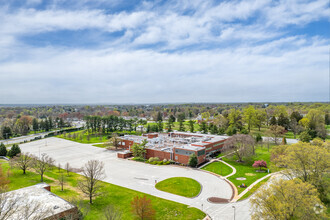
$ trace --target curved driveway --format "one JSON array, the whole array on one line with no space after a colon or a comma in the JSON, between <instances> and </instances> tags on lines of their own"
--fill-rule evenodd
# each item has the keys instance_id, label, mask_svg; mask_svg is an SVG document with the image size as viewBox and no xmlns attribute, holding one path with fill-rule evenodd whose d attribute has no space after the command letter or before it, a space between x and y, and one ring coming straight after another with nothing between
<instances>
[{"instance_id":1,"label":"curved driveway","mask_svg":"<svg viewBox=\"0 0 330 220\"><path fill-rule=\"evenodd\" d=\"M213 204L208 202L207 198L216 196L221 198L230 199L232 195L232 190L229 184L225 181L214 175L200 171L200 170L183 167L171 166L159 166L121 159L117 158L116 153L102 148L94 147L90 144L84 144L53 137L20 145L23 152L29 152L37 156L41 153L45 153L55 159L57 165L59 163L63 166L68 161L73 168L80 168L88 161L92 159L103 161L105 165L106 177L104 181L159 197L189 205L202 210L208 214L214 219L231 219L233 216L232 207L233 203L225 204ZM160 191L155 188L155 180L160 181L172 177L181 177L179 176L192 178L202 183L202 191L199 196L192 198L187 198ZM241 204L244 206L241 210L242 218L236 215L236 219L250 219L248 208L250 205L243 203L234 203L238 205Z\"/></svg>"}]
</instances>

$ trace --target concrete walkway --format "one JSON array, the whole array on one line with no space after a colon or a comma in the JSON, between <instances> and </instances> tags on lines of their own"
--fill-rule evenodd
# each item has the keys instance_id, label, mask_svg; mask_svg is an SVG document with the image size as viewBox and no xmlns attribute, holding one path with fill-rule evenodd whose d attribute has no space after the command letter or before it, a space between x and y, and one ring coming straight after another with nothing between
<instances>
[{"instance_id":1,"label":"concrete walkway","mask_svg":"<svg viewBox=\"0 0 330 220\"><path fill-rule=\"evenodd\" d=\"M273 175L273 173L272 173L270 174L269 174L259 179L253 183L242 192L235 198L234 197L233 202L236 202L238 200L247 193L257 184L267 178Z\"/></svg>"}]
</instances>

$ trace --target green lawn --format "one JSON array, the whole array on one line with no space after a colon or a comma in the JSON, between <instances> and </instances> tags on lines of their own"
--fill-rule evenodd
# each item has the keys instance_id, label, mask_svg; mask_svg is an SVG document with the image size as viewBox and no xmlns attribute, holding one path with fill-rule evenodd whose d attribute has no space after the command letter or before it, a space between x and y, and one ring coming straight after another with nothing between
<instances>
[{"instance_id":1,"label":"green lawn","mask_svg":"<svg viewBox=\"0 0 330 220\"><path fill-rule=\"evenodd\" d=\"M201 187L200 183L193 179L184 177L172 177L174 178L169 178L162 181L156 184L156 188L159 190L163 191L182 196L191 198L196 196L200 193L201 189Z\"/></svg>"},{"instance_id":2,"label":"green lawn","mask_svg":"<svg viewBox=\"0 0 330 220\"><path fill-rule=\"evenodd\" d=\"M146 195L151 201L152 205L156 212L156 219L203 219L206 215L200 210L195 208L191 208L186 205L163 199L112 184L104 182L101 182L102 186L101 195L95 198L91 210L88 214L85 219L106 219L103 215L103 211L106 206L111 205L122 211L122 219L135 219L131 212L131 207L130 203L135 196L142 196ZM72 173L68 176L63 192L60 190L60 186L56 180L61 172L67 173L65 170L58 170L58 168L54 168L44 174L49 177L43 180L50 185L53 193L69 201L73 198L81 197L82 195L77 187L78 181L83 177L77 174ZM9 185L9 189L13 190L33 185L40 182L40 176L33 172L29 171L24 176L21 170L11 169L9 175L10 182ZM6 176L9 168L8 162L1 161L1 165ZM84 197L84 203L88 203L88 198Z\"/></svg>"},{"instance_id":3,"label":"green lawn","mask_svg":"<svg viewBox=\"0 0 330 220\"><path fill-rule=\"evenodd\" d=\"M89 134L88 136L88 132L85 130L81 130L83 131L78 131L65 134L67 135L62 134L55 137L57 137L73 141L81 143L86 143L90 144L95 143L102 143L108 140L111 136L111 134ZM137 133L134 131L131 132L127 131L117 131L114 133L130 134L134 135ZM75 139L74 137L75 134ZM89 140L88 138L89 135ZM70 137L71 135L71 139Z\"/></svg>"},{"instance_id":4,"label":"green lawn","mask_svg":"<svg viewBox=\"0 0 330 220\"><path fill-rule=\"evenodd\" d=\"M201 169L205 170L215 173L222 176L226 176L233 172L232 168L221 162L215 162L211 163Z\"/></svg>"},{"instance_id":5,"label":"green lawn","mask_svg":"<svg viewBox=\"0 0 330 220\"><path fill-rule=\"evenodd\" d=\"M240 163L235 161L237 160L236 156L231 157L227 158L223 158L223 160L236 168L236 173L232 176L228 178L237 188L239 194L240 193L246 188L243 188L237 187L243 183L248 186L250 185L257 180L268 174L267 172L263 173L260 173L256 172L257 168L252 167L253 162L256 160L263 160L267 162L268 168L270 165L270 154L268 151L267 147L262 147L258 146L260 147L256 147L256 155L254 156L249 160L244 163ZM237 180L238 177L243 177L247 179L245 180Z\"/></svg>"},{"instance_id":6,"label":"green lawn","mask_svg":"<svg viewBox=\"0 0 330 220\"><path fill-rule=\"evenodd\" d=\"M93 146L103 148L104 148L108 147L103 144L93 144L95 145L91 145Z\"/></svg>"},{"instance_id":7,"label":"green lawn","mask_svg":"<svg viewBox=\"0 0 330 220\"><path fill-rule=\"evenodd\" d=\"M253 194L257 189L268 181L270 177L268 177L258 183L254 186L245 194L237 201L243 200L247 198Z\"/></svg>"},{"instance_id":8,"label":"green lawn","mask_svg":"<svg viewBox=\"0 0 330 220\"><path fill-rule=\"evenodd\" d=\"M189 122L189 120L188 120L184 122L184 127L185 131L190 131ZM178 132L179 128L179 124L181 123L177 122L174 122L172 128L172 130L177 130ZM194 132L195 132L199 131L200 127L198 123L197 124L197 120L194 124ZM165 121L164 120L163 125L164 130L167 130L167 122ZM150 123L149 123L146 125L145 126L146 129L148 125L158 125L158 123L154 122Z\"/></svg>"}]
</instances>

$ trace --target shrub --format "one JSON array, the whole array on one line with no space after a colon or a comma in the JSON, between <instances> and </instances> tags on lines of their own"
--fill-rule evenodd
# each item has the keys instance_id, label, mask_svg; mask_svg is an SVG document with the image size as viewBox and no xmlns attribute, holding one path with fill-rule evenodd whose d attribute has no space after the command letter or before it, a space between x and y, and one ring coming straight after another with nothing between
<instances>
[{"instance_id":1,"label":"shrub","mask_svg":"<svg viewBox=\"0 0 330 220\"><path fill-rule=\"evenodd\" d=\"M231 136L237 133L237 131L236 127L231 126L230 125L226 131L226 134L229 136Z\"/></svg>"},{"instance_id":2,"label":"shrub","mask_svg":"<svg viewBox=\"0 0 330 220\"><path fill-rule=\"evenodd\" d=\"M159 158L157 157L150 157L148 161L150 163L155 161L159 161Z\"/></svg>"},{"instance_id":3,"label":"shrub","mask_svg":"<svg viewBox=\"0 0 330 220\"><path fill-rule=\"evenodd\" d=\"M248 130L247 131L244 127L240 132L242 134L248 134L249 133Z\"/></svg>"},{"instance_id":4,"label":"shrub","mask_svg":"<svg viewBox=\"0 0 330 220\"><path fill-rule=\"evenodd\" d=\"M11 157L11 158L15 156L16 156L16 155L21 153L21 150L17 144L14 144L11 148L7 153L7 156Z\"/></svg>"},{"instance_id":5,"label":"shrub","mask_svg":"<svg viewBox=\"0 0 330 220\"><path fill-rule=\"evenodd\" d=\"M198 163L198 161L197 157L195 153L192 153L189 158L189 163L188 161L189 166L194 167L196 167Z\"/></svg>"},{"instance_id":6,"label":"shrub","mask_svg":"<svg viewBox=\"0 0 330 220\"><path fill-rule=\"evenodd\" d=\"M267 168L267 164L266 161L261 160L259 161L255 161L253 165L252 166L256 168L260 167L259 168L260 171L262 167Z\"/></svg>"},{"instance_id":7,"label":"shrub","mask_svg":"<svg viewBox=\"0 0 330 220\"><path fill-rule=\"evenodd\" d=\"M7 154L7 150L4 144L2 142L0 145L0 156L6 156Z\"/></svg>"},{"instance_id":8,"label":"shrub","mask_svg":"<svg viewBox=\"0 0 330 220\"><path fill-rule=\"evenodd\" d=\"M257 143L262 141L262 135L261 137L260 133L258 133L255 138Z\"/></svg>"},{"instance_id":9,"label":"shrub","mask_svg":"<svg viewBox=\"0 0 330 220\"><path fill-rule=\"evenodd\" d=\"M306 131L302 132L300 134L300 141L304 142L308 142L307 143L311 141L312 139L308 132Z\"/></svg>"}]
</instances>

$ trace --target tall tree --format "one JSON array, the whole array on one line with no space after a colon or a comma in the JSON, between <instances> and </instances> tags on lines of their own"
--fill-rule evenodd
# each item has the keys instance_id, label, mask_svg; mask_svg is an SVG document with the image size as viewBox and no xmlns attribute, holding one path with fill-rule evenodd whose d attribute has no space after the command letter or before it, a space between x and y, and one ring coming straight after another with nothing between
<instances>
[{"instance_id":1,"label":"tall tree","mask_svg":"<svg viewBox=\"0 0 330 220\"><path fill-rule=\"evenodd\" d=\"M250 132L251 128L255 123L256 117L256 111L254 107L252 106L250 106L246 108L243 111L243 118L248 127L248 131Z\"/></svg>"},{"instance_id":2,"label":"tall tree","mask_svg":"<svg viewBox=\"0 0 330 220\"><path fill-rule=\"evenodd\" d=\"M40 158L34 156L32 164L33 164L33 169L39 174L41 178L41 182L43 182L43 177L44 173L52 167L54 163L54 159L48 156L47 154L43 153Z\"/></svg>"},{"instance_id":3,"label":"tall tree","mask_svg":"<svg viewBox=\"0 0 330 220\"><path fill-rule=\"evenodd\" d=\"M33 118L32 125L33 131L36 133L39 129L39 123L37 119L35 118Z\"/></svg>"},{"instance_id":4,"label":"tall tree","mask_svg":"<svg viewBox=\"0 0 330 220\"><path fill-rule=\"evenodd\" d=\"M26 170L30 167L32 166L33 158L31 154L27 153L21 153L17 156L16 156L10 161L11 165L12 166L22 170L24 175L25 173L26 175Z\"/></svg>"},{"instance_id":5,"label":"tall tree","mask_svg":"<svg viewBox=\"0 0 330 220\"><path fill-rule=\"evenodd\" d=\"M265 111L261 109L257 109L255 112L255 120L254 122L259 131L266 120L267 119L267 115Z\"/></svg>"},{"instance_id":6,"label":"tall tree","mask_svg":"<svg viewBox=\"0 0 330 220\"><path fill-rule=\"evenodd\" d=\"M272 137L273 140L275 144L278 144L278 139L284 135L285 133L285 128L281 126L275 125L271 125L268 130L267 133L270 137Z\"/></svg>"},{"instance_id":7,"label":"tall tree","mask_svg":"<svg viewBox=\"0 0 330 220\"><path fill-rule=\"evenodd\" d=\"M91 160L86 163L82 169L83 176L83 180L79 182L78 186L84 194L85 194L89 197L89 201L91 205L93 202L93 198L99 195L100 187L101 189L100 181L104 179L105 177L104 163L100 161L96 160Z\"/></svg>"},{"instance_id":8,"label":"tall tree","mask_svg":"<svg viewBox=\"0 0 330 220\"><path fill-rule=\"evenodd\" d=\"M235 134L237 135L233 135L231 138L227 139L224 145L223 150L232 152L233 154L237 156L239 162L243 162L244 158L248 157L254 154L254 148L255 140L249 135L239 134Z\"/></svg>"},{"instance_id":9,"label":"tall tree","mask_svg":"<svg viewBox=\"0 0 330 220\"><path fill-rule=\"evenodd\" d=\"M132 212L138 219L145 220L150 220L155 218L155 211L152 206L151 201L152 200L148 199L145 195L142 197L137 197L139 196L134 197L134 198L131 203L132 211Z\"/></svg>"},{"instance_id":10,"label":"tall tree","mask_svg":"<svg viewBox=\"0 0 330 220\"><path fill-rule=\"evenodd\" d=\"M252 219L305 219L312 220L321 219L325 215L317 209L316 205L322 204L317 195L317 190L310 184L302 182L298 178L293 180L280 180L275 182L268 187L263 187L257 191L254 197L250 199L252 206Z\"/></svg>"},{"instance_id":11,"label":"tall tree","mask_svg":"<svg viewBox=\"0 0 330 220\"><path fill-rule=\"evenodd\" d=\"M242 127L242 116L240 111L236 109L231 109L229 115L228 114L229 125L231 125L231 126L236 128L240 130Z\"/></svg>"},{"instance_id":12,"label":"tall tree","mask_svg":"<svg viewBox=\"0 0 330 220\"><path fill-rule=\"evenodd\" d=\"M308 182L315 186L324 197L329 193L327 185L324 180L325 176L329 171L329 161L330 155L328 147L326 144L320 146L307 143L300 142L296 144L288 145L285 149L285 151L274 157L273 161L280 167L286 167L286 169L281 172L291 179L298 178L305 182Z\"/></svg>"},{"instance_id":13,"label":"tall tree","mask_svg":"<svg viewBox=\"0 0 330 220\"><path fill-rule=\"evenodd\" d=\"M189 122L189 128L190 132L192 132L193 134L194 130L194 127L195 121L191 120L189 120L188 124Z\"/></svg>"}]
</instances>

